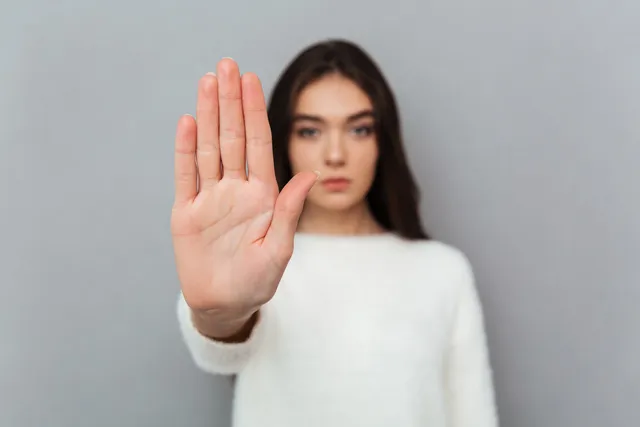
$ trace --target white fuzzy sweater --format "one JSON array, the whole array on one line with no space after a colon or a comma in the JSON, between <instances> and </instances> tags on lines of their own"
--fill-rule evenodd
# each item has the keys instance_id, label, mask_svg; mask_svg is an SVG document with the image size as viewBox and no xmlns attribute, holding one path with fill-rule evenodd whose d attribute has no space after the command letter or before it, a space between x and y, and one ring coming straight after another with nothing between
<instances>
[{"instance_id":1,"label":"white fuzzy sweater","mask_svg":"<svg viewBox=\"0 0 640 427\"><path fill-rule=\"evenodd\" d=\"M296 234L294 253L274 298L261 309L259 320L248 341L238 344L224 344L202 337L193 326L188 307L181 296L178 301L178 317L183 338L196 365L206 372L218 374L237 374L233 414L233 427L496 427L498 423L482 310L469 261L458 249L435 241L406 241L392 234L361 236L332 236Z\"/></svg>"}]
</instances>

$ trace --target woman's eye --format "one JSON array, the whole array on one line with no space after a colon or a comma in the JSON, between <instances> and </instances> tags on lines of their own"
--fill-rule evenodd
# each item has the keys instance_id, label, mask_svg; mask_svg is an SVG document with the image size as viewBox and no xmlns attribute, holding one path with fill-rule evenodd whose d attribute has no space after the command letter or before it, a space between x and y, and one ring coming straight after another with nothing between
<instances>
[{"instance_id":1,"label":"woman's eye","mask_svg":"<svg viewBox=\"0 0 640 427\"><path fill-rule=\"evenodd\" d=\"M309 128L302 128L297 130L297 135L302 138L311 138L317 136L318 132L317 129Z\"/></svg>"},{"instance_id":2,"label":"woman's eye","mask_svg":"<svg viewBox=\"0 0 640 427\"><path fill-rule=\"evenodd\" d=\"M374 129L373 130L373 126L368 125L366 126L362 126L354 128L354 133L358 136L367 136L373 133Z\"/></svg>"}]
</instances>

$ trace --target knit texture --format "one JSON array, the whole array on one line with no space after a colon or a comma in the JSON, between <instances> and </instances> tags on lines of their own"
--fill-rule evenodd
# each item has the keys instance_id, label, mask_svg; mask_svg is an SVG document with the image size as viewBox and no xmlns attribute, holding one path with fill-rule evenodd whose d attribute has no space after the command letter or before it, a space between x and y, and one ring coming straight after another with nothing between
<instances>
[{"instance_id":1,"label":"knit texture","mask_svg":"<svg viewBox=\"0 0 640 427\"><path fill-rule=\"evenodd\" d=\"M219 343L204 337L193 327L189 309L181 295L178 299L178 321L187 349L197 366L205 372L237 375L233 412L233 427L390 427L497 427L498 420L482 310L471 266L464 254L451 246L435 241L408 241L391 234L364 236L330 236L297 233L294 251L274 298L261 309L258 322L246 342L235 344Z\"/></svg>"}]
</instances>

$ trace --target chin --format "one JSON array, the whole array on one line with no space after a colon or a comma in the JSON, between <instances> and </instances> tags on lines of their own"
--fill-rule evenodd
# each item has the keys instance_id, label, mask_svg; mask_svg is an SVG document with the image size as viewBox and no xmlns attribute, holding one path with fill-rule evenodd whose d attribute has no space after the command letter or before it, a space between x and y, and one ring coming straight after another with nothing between
<instances>
[{"instance_id":1,"label":"chin","mask_svg":"<svg viewBox=\"0 0 640 427\"><path fill-rule=\"evenodd\" d=\"M331 211L347 211L361 204L365 196L358 197L348 193L337 193L335 194L328 194L318 197L310 198L309 201L314 205L324 210Z\"/></svg>"}]
</instances>

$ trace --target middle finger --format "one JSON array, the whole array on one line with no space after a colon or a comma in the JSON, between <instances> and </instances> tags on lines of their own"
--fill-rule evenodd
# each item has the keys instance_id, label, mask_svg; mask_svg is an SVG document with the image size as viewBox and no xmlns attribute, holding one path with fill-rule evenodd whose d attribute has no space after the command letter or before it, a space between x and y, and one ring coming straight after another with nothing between
<instances>
[{"instance_id":1,"label":"middle finger","mask_svg":"<svg viewBox=\"0 0 640 427\"><path fill-rule=\"evenodd\" d=\"M245 128L243 116L241 82L238 65L230 58L224 58L218 64L217 71L219 82L219 89L220 147L223 175L224 179L246 179L245 142Z\"/></svg>"}]
</instances>

